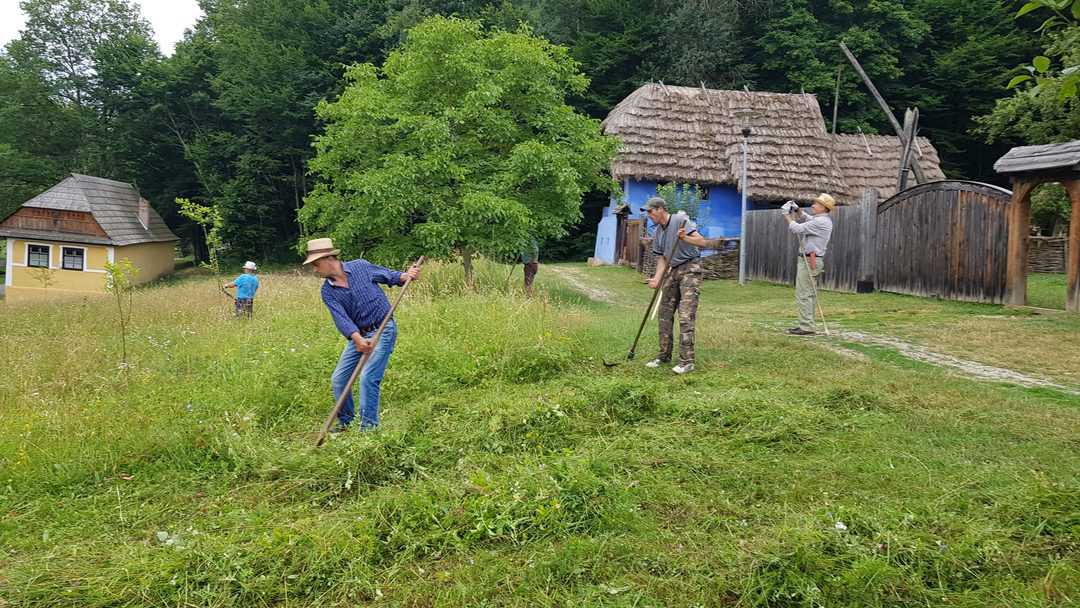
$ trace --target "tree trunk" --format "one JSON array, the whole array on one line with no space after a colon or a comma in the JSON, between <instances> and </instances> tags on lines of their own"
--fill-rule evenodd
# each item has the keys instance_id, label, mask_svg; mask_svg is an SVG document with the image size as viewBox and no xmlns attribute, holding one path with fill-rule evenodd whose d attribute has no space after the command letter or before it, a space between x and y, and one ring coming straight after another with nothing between
<instances>
[{"instance_id":1,"label":"tree trunk","mask_svg":"<svg viewBox=\"0 0 1080 608\"><path fill-rule=\"evenodd\" d=\"M473 250L469 247L463 247L461 250L466 285L470 290L475 288L475 278L472 264Z\"/></svg>"}]
</instances>

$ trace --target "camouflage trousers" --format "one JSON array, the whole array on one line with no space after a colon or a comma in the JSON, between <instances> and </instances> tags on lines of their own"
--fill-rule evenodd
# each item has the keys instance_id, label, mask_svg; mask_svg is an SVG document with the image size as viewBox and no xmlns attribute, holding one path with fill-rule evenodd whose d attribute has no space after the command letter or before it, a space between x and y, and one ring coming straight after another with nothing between
<instances>
[{"instance_id":1,"label":"camouflage trousers","mask_svg":"<svg viewBox=\"0 0 1080 608\"><path fill-rule=\"evenodd\" d=\"M659 308L659 359L666 362L671 360L673 347L675 314L678 313L679 327L679 364L692 364L695 358L694 343L695 324L703 273L700 258L683 263L669 271L667 280L662 287Z\"/></svg>"}]
</instances>

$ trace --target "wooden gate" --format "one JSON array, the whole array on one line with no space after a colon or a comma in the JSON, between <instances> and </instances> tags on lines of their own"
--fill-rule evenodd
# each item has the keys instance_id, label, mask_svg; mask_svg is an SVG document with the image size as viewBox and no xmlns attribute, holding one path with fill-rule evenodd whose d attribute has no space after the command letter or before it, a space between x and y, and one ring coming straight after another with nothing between
<instances>
[{"instance_id":1,"label":"wooden gate","mask_svg":"<svg viewBox=\"0 0 1080 608\"><path fill-rule=\"evenodd\" d=\"M641 220L629 219L624 223L624 236L622 240L622 248L617 253L618 263L631 266L636 268L639 264L641 249L642 224Z\"/></svg>"},{"instance_id":2,"label":"wooden gate","mask_svg":"<svg viewBox=\"0 0 1080 608\"><path fill-rule=\"evenodd\" d=\"M878 204L875 241L875 281L877 290L954 300L1003 304L1005 298L1008 227L1007 207L1011 193L1007 190L987 184L954 180L925 183L904 191Z\"/></svg>"}]
</instances>

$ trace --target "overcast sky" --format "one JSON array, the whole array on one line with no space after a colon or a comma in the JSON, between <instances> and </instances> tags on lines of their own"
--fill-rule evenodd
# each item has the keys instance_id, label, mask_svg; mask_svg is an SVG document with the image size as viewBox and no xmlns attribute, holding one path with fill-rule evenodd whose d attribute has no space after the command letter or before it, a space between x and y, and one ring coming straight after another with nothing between
<instances>
[{"instance_id":1,"label":"overcast sky","mask_svg":"<svg viewBox=\"0 0 1080 608\"><path fill-rule=\"evenodd\" d=\"M150 22L159 46L164 54L171 55L176 42L182 39L184 30L192 27L202 13L197 4L197 0L143 0L139 3L143 16ZM19 7L19 0L0 0L0 46L17 37L25 22L25 17Z\"/></svg>"}]
</instances>

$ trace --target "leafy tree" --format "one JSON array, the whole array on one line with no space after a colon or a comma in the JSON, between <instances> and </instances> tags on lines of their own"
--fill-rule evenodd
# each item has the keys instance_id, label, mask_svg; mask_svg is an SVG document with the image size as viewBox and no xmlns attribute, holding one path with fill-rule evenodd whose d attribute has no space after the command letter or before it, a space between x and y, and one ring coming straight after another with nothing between
<instances>
[{"instance_id":1,"label":"leafy tree","mask_svg":"<svg viewBox=\"0 0 1080 608\"><path fill-rule=\"evenodd\" d=\"M1017 15L1022 16L1039 9L1047 9L1054 14L1039 28L1045 32L1048 43L1044 55L1037 56L1023 74L1013 78L1007 86L1018 88L1012 96L999 100L991 111L979 120L979 131L988 142L1007 141L1022 143L1054 143L1075 139L1080 133L1080 97L1077 93L1077 85L1080 80L1080 1L1051 0L1041 1L1036 0L1025 4ZM1056 58L1063 67L1055 68L1051 57Z\"/></svg>"},{"instance_id":2,"label":"leafy tree","mask_svg":"<svg viewBox=\"0 0 1080 608\"><path fill-rule=\"evenodd\" d=\"M100 105L102 96L95 61L98 51L127 38L152 39L150 26L139 14L137 5L124 0L23 0L19 4L26 17L26 24L20 38L9 45L9 52L19 60L40 71L53 91L66 101L79 108Z\"/></svg>"},{"instance_id":3,"label":"leafy tree","mask_svg":"<svg viewBox=\"0 0 1080 608\"><path fill-rule=\"evenodd\" d=\"M621 100L640 85L652 79L663 79L664 75L648 64L649 58L657 56L665 35L660 15L667 11L666 3L659 0L523 0L522 4L530 9L537 33L567 47L593 85L572 98L573 105L600 119Z\"/></svg>"},{"instance_id":4,"label":"leafy tree","mask_svg":"<svg viewBox=\"0 0 1080 608\"><path fill-rule=\"evenodd\" d=\"M47 86L35 73L18 70L9 56L0 52L0 218L8 216L22 203L49 187L74 166L77 152L69 138L80 131L78 117L66 107L53 99Z\"/></svg>"},{"instance_id":5,"label":"leafy tree","mask_svg":"<svg viewBox=\"0 0 1080 608\"><path fill-rule=\"evenodd\" d=\"M1031 204L1032 224L1039 227L1040 232L1046 235L1054 235L1062 226L1067 228L1071 214L1071 202L1063 186L1058 183L1047 183L1041 185L1034 190L1031 196Z\"/></svg>"},{"instance_id":6,"label":"leafy tree","mask_svg":"<svg viewBox=\"0 0 1080 608\"><path fill-rule=\"evenodd\" d=\"M1037 11L1050 15L1038 29L1046 34L1047 44L1044 54L1034 57L1030 65L1024 67L1028 73L1013 77L1007 87L1012 88L1022 83L1033 82L1032 95L1051 95L1063 102L1075 101L1080 92L1080 0L1030 0L1017 13L1018 18Z\"/></svg>"},{"instance_id":7,"label":"leafy tree","mask_svg":"<svg viewBox=\"0 0 1080 608\"><path fill-rule=\"evenodd\" d=\"M116 262L105 262L105 289L116 297L118 328L122 345L122 355L121 368L126 370L128 366L126 347L126 338L133 309L133 303L134 281L138 274L139 270L129 259L123 258Z\"/></svg>"},{"instance_id":8,"label":"leafy tree","mask_svg":"<svg viewBox=\"0 0 1080 608\"><path fill-rule=\"evenodd\" d=\"M702 188L693 184L670 182L657 186L657 195L661 197L666 201L668 210L672 213L685 212L693 220L697 219L701 201L705 194Z\"/></svg>"},{"instance_id":9,"label":"leafy tree","mask_svg":"<svg viewBox=\"0 0 1080 608\"><path fill-rule=\"evenodd\" d=\"M348 84L338 101L320 103L317 113L328 125L316 141L312 170L322 178L302 210L301 217L311 232L329 232L350 255L363 251L381 261L399 262L422 253L443 258L459 255L471 282L471 259L476 252L500 259L523 249L530 239L560 238L579 217L583 192L610 183L601 177L615 150L615 142L602 136L597 122L574 111L565 102L567 95L584 92L587 82L565 50L531 34L528 30L484 32L480 22L433 16L411 30L401 48L391 53L381 70L370 64L355 65L347 71Z\"/></svg>"},{"instance_id":10,"label":"leafy tree","mask_svg":"<svg viewBox=\"0 0 1080 608\"><path fill-rule=\"evenodd\" d=\"M203 265L216 275L220 275L221 267L219 255L223 245L221 234L223 219L220 209L215 206L202 205L184 198L177 198L176 202L180 215L190 220L201 227L208 252L208 262Z\"/></svg>"},{"instance_id":11,"label":"leafy tree","mask_svg":"<svg viewBox=\"0 0 1080 608\"><path fill-rule=\"evenodd\" d=\"M1002 94L1000 83L1007 79L1013 64L1020 61L1035 49L1037 38L1013 22L1008 8L999 0L921 0L912 7L915 14L928 25L933 33L916 51L905 58L905 73L902 84L909 90L910 104L920 107L920 122L924 133L930 136L942 159L943 167L947 176L973 178L988 181L995 179L993 164L1010 146L1003 144L987 145L975 130L977 117L990 111Z\"/></svg>"}]
</instances>

